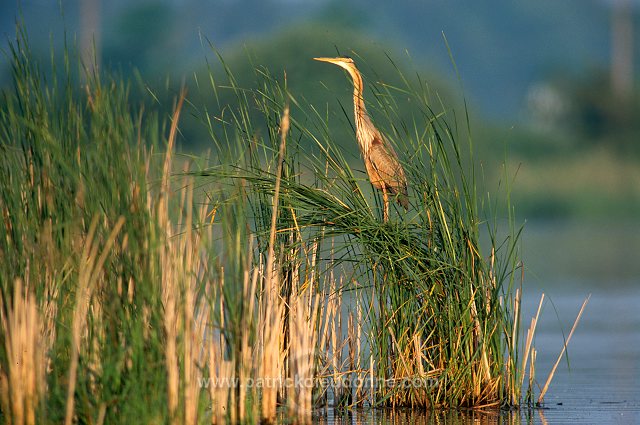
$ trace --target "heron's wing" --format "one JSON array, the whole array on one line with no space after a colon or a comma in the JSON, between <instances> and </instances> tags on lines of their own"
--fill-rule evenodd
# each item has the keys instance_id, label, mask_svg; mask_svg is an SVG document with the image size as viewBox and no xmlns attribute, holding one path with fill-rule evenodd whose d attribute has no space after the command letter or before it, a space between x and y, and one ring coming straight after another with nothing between
<instances>
[{"instance_id":1,"label":"heron's wing","mask_svg":"<svg viewBox=\"0 0 640 425\"><path fill-rule=\"evenodd\" d=\"M407 182L405 174L395 152L391 146L381 141L379 137L374 138L369 153L369 159L373 167L384 184L386 188L392 192L392 194L397 195L397 200L403 207L408 208L407 189Z\"/></svg>"}]
</instances>

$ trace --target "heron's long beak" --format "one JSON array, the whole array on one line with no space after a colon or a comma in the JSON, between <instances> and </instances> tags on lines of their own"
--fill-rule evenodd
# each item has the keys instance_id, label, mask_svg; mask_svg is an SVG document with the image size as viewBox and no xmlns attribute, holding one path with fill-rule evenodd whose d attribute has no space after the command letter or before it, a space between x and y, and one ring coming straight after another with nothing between
<instances>
[{"instance_id":1,"label":"heron's long beak","mask_svg":"<svg viewBox=\"0 0 640 425\"><path fill-rule=\"evenodd\" d=\"M314 60L332 63L334 64L338 64L336 63L340 62L340 58L319 57L318 57L312 59L314 59Z\"/></svg>"}]
</instances>

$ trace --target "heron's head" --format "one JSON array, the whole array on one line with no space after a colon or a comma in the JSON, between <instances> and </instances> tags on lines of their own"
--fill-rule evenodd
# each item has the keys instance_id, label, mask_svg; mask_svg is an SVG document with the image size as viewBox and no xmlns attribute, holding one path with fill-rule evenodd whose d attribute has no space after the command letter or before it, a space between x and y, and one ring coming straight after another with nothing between
<instances>
[{"instance_id":1,"label":"heron's head","mask_svg":"<svg viewBox=\"0 0 640 425\"><path fill-rule=\"evenodd\" d=\"M352 58L348 57L337 57L333 58L323 57L315 57L314 60L326 62L334 64L340 66L348 71L352 74L357 73L357 69L355 63Z\"/></svg>"}]
</instances>

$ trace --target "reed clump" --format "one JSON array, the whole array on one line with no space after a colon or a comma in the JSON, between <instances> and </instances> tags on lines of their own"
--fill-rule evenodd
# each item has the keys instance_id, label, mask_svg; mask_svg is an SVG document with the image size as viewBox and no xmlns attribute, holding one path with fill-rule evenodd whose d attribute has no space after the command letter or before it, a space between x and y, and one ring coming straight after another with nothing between
<instances>
[{"instance_id":1,"label":"reed clump","mask_svg":"<svg viewBox=\"0 0 640 425\"><path fill-rule=\"evenodd\" d=\"M12 46L13 88L3 93L0 126L0 412L6 423L199 423L276 422L282 412L308 424L316 407L447 407L514 406L521 403L525 369L533 370L534 349L529 335L525 349L531 360L519 361L520 298L516 283L518 231L500 241L492 220L480 221L482 199L476 192L471 159L464 155L445 114L433 112L421 86L378 90L372 107L391 122L394 94L409 95L417 107L414 121L387 130L404 158L411 189L412 206L406 216L396 211L388 224L380 220L381 207L364 178L334 145L328 116L288 91L285 78L281 82L263 69L257 69L258 89L238 87L230 70L221 76L212 70L207 87L195 84L203 96L229 89L236 102L213 111L202 109L181 90L169 118L130 103L127 82L91 73L78 82L75 65L66 52L48 74L32 57L23 31ZM182 160L174 153L182 114L187 108L208 127L215 149L205 168L196 160ZM492 241L488 256L479 244L480 226L486 226Z\"/></svg>"},{"instance_id":2,"label":"reed clump","mask_svg":"<svg viewBox=\"0 0 640 425\"><path fill-rule=\"evenodd\" d=\"M233 156L241 158L232 169L222 164L196 174L213 177L219 182L240 181L248 185L258 239L271 219L280 236L283 252L298 252L304 238L320 247L313 254L324 259L318 278L331 276L329 287L314 287L315 291L329 293L325 311L331 331L326 343L332 353L327 357L320 346L319 376L331 377L329 386L336 405L408 406L421 407L496 406L519 403L520 387L510 377L520 369L510 362L517 357L517 343L507 338L519 332L516 315L520 300L515 298L517 231L499 245L492 224L481 220L473 171L468 172L469 163L443 114L435 114L426 100L426 87L387 88L387 94L378 94L378 107L393 119L393 106L382 104L397 91L410 98L419 111L411 124L395 129L392 138L404 140L412 157L405 165L411 190L412 208L403 218L399 213L388 223L382 222L365 178L356 178L356 173L333 142L326 121L312 105L302 103L286 90L286 81L279 82L264 70L258 71L263 87L252 93L235 85L231 74L222 86L237 92L238 102L230 113L229 127L234 129L237 140L216 140L218 145L234 147ZM274 131L256 142L255 129L246 126L256 105L268 130L278 128L272 117L279 117L289 102L295 105L298 117L292 112L291 140L298 141L280 159ZM489 256L482 256L479 241L481 226L488 226L493 242ZM334 308L332 295L348 292L351 311L346 316ZM265 198L278 197L283 214L275 220ZM347 280L335 289L335 274L338 269ZM298 278L298 288L307 289L310 285ZM286 236L293 232L303 235L300 240ZM287 286L280 289L287 298L291 289Z\"/></svg>"}]
</instances>

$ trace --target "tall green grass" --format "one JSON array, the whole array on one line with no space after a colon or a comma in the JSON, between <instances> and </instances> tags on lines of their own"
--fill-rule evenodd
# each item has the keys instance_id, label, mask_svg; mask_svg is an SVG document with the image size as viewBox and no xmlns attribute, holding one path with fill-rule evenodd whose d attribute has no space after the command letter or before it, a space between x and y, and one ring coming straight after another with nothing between
<instances>
[{"instance_id":1,"label":"tall green grass","mask_svg":"<svg viewBox=\"0 0 640 425\"><path fill-rule=\"evenodd\" d=\"M534 352L530 337L522 350L516 230L504 239L498 238L490 201L477 193L470 146L459 141L450 111L433 112L428 86L405 77L406 87L376 86L368 100L379 124L402 154L411 190L411 209L394 212L388 224L381 221L381 205L361 170L338 149L332 136L334 120L349 125L342 116L288 91L285 77L277 78L257 67L255 88L238 87L229 68L197 82L199 96L215 96L224 89L236 95L234 104L220 104L216 111L202 109L183 92L177 94L173 115L164 117L129 101L127 82L101 75L87 75L79 82L76 63L66 52L60 60L52 55L51 73L33 59L24 33L11 45L13 88L3 92L0 124L0 410L7 423L208 423L275 421L282 410L307 423L317 406L432 407L516 406L526 401L522 393L528 354ZM197 115L208 130L214 147L205 166L202 159L181 161L174 153L182 113ZM393 108L401 98L415 105L413 122L397 122ZM479 246L482 226L490 233L491 247Z\"/></svg>"},{"instance_id":2,"label":"tall green grass","mask_svg":"<svg viewBox=\"0 0 640 425\"><path fill-rule=\"evenodd\" d=\"M25 295L34 294L42 324L37 349L44 358L45 378L35 386L40 396L30 396L37 415L36 423L82 420L125 420L147 415L148 408L160 417L166 416L165 380L156 365L162 364L163 337L155 329L161 329L160 281L155 278L156 247L161 242L148 204L156 167L149 149L160 144L162 138L157 116L138 111L128 103L126 83L89 74L84 85L70 78L77 65L66 53L61 61L63 69L48 74L34 61L24 36L11 46L13 73L13 91L4 91L0 116L1 157L0 162L1 185L0 206L3 218L0 233L2 310L5 317L11 317L10 304L18 302L19 294L13 290L19 278L23 283ZM20 381L9 380L4 386L2 409L5 419L20 423L17 414L19 401L13 399L13 390L23 385ZM17 366L7 361L7 351L2 350L2 373ZM16 336L3 331L1 345L5 346ZM154 393L139 389L155 387Z\"/></svg>"}]
</instances>

